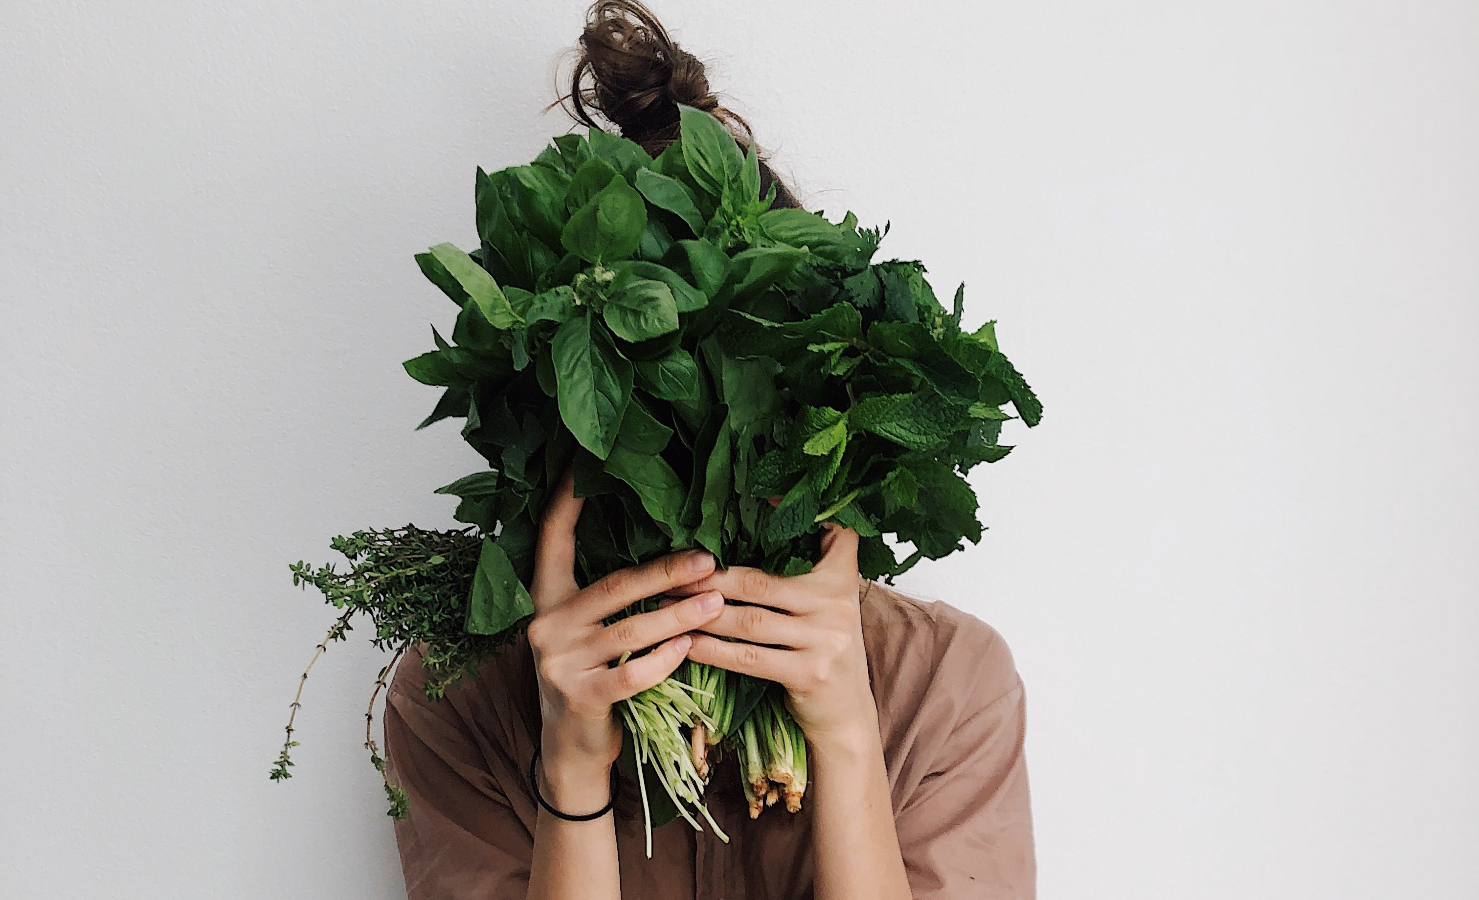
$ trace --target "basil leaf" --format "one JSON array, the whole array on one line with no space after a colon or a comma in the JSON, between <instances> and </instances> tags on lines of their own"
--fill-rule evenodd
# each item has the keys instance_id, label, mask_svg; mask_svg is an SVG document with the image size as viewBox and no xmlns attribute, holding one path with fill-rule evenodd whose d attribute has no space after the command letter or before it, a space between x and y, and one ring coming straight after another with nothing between
<instances>
[{"instance_id":1,"label":"basil leaf","mask_svg":"<svg viewBox=\"0 0 1479 900\"><path fill-rule=\"evenodd\" d=\"M655 360L640 360L635 363L636 383L653 396L661 399L673 401L694 399L698 394L699 373L693 357L686 351L680 348L676 348L668 354Z\"/></svg>"},{"instance_id":2,"label":"basil leaf","mask_svg":"<svg viewBox=\"0 0 1479 900\"><path fill-rule=\"evenodd\" d=\"M656 419L646 408L643 403L635 400L628 405L618 437L618 446L638 454L656 455L666 448L673 434L673 430Z\"/></svg>"},{"instance_id":3,"label":"basil leaf","mask_svg":"<svg viewBox=\"0 0 1479 900\"><path fill-rule=\"evenodd\" d=\"M708 299L703 292L696 288L676 272L671 269L653 262L637 260L619 263L613 268L619 273L625 272L638 277L659 281L667 285L671 291L679 313L694 312L707 305Z\"/></svg>"},{"instance_id":4,"label":"basil leaf","mask_svg":"<svg viewBox=\"0 0 1479 900\"><path fill-rule=\"evenodd\" d=\"M448 386L459 383L465 383L459 376L450 358L443 351L439 350L420 355L403 363L404 370L414 379L424 384L435 386Z\"/></svg>"},{"instance_id":5,"label":"basil leaf","mask_svg":"<svg viewBox=\"0 0 1479 900\"><path fill-rule=\"evenodd\" d=\"M424 275L460 307L464 304L468 296L459 283L436 258L432 253L428 252L415 254L414 258Z\"/></svg>"},{"instance_id":6,"label":"basil leaf","mask_svg":"<svg viewBox=\"0 0 1479 900\"><path fill-rule=\"evenodd\" d=\"M704 240L685 240L678 243L684 249L693 277L693 283L711 299L716 296L728 280L732 265L729 256L712 243Z\"/></svg>"},{"instance_id":7,"label":"basil leaf","mask_svg":"<svg viewBox=\"0 0 1479 900\"><path fill-rule=\"evenodd\" d=\"M607 300L602 312L606 323L614 333L625 340L634 342L652 339L675 331L679 328L678 312L671 290L662 282L640 278L630 278L623 287Z\"/></svg>"},{"instance_id":8,"label":"basil leaf","mask_svg":"<svg viewBox=\"0 0 1479 900\"><path fill-rule=\"evenodd\" d=\"M572 214L594 199L614 178L619 177L619 171L605 160L593 157L586 160L576 172L568 184L564 202L568 213Z\"/></svg>"},{"instance_id":9,"label":"basil leaf","mask_svg":"<svg viewBox=\"0 0 1479 900\"><path fill-rule=\"evenodd\" d=\"M638 191L654 206L675 214L685 222L696 236L703 233L705 221L688 189L680 181L649 169L642 169L635 174L634 184Z\"/></svg>"},{"instance_id":10,"label":"basil leaf","mask_svg":"<svg viewBox=\"0 0 1479 900\"><path fill-rule=\"evenodd\" d=\"M562 233L562 245L570 252L594 264L616 261L630 256L641 243L647 224L646 207L640 195L620 175L615 175L603 189L572 214Z\"/></svg>"},{"instance_id":11,"label":"basil leaf","mask_svg":"<svg viewBox=\"0 0 1479 900\"><path fill-rule=\"evenodd\" d=\"M728 183L739 178L744 164L743 156L733 135L711 114L679 103L681 144L683 155L687 168L698 185L712 196L718 197Z\"/></svg>"},{"instance_id":12,"label":"basil leaf","mask_svg":"<svg viewBox=\"0 0 1479 900\"><path fill-rule=\"evenodd\" d=\"M485 536L470 593L464 630L469 634L488 635L500 634L534 611L529 593L517 576L505 551L490 537Z\"/></svg>"},{"instance_id":13,"label":"basil leaf","mask_svg":"<svg viewBox=\"0 0 1479 900\"><path fill-rule=\"evenodd\" d=\"M450 243L443 243L430 248L430 254L457 283L477 307L489 324L498 329L509 329L522 322L492 276L465 253Z\"/></svg>"},{"instance_id":14,"label":"basil leaf","mask_svg":"<svg viewBox=\"0 0 1479 900\"><path fill-rule=\"evenodd\" d=\"M670 536L681 529L681 509L684 496L683 484L674 470L661 456L629 449L619 440L606 461L604 470L632 488L647 513Z\"/></svg>"},{"instance_id":15,"label":"basil leaf","mask_svg":"<svg viewBox=\"0 0 1479 900\"><path fill-rule=\"evenodd\" d=\"M713 448L706 461L704 486L700 502L701 520L693 538L720 560L726 559L720 537L723 515L733 489L732 484L733 470L731 465L732 443L732 432L728 418L721 425Z\"/></svg>"},{"instance_id":16,"label":"basil leaf","mask_svg":"<svg viewBox=\"0 0 1479 900\"><path fill-rule=\"evenodd\" d=\"M550 321L561 325L574 314L575 306L574 291L567 285L561 285L537 295L533 298L524 314L526 326L531 326L540 321Z\"/></svg>"},{"instance_id":17,"label":"basil leaf","mask_svg":"<svg viewBox=\"0 0 1479 900\"><path fill-rule=\"evenodd\" d=\"M560 326L551 344L557 378L558 404L562 420L583 447L602 460L608 456L615 442L630 399L633 381L632 364L618 353L601 325L587 314L575 316Z\"/></svg>"},{"instance_id":18,"label":"basil leaf","mask_svg":"<svg viewBox=\"0 0 1479 900\"><path fill-rule=\"evenodd\" d=\"M612 165L625 178L631 183L637 174L653 162L652 158L635 142L623 137L609 133L597 128L590 128L588 135L588 142L592 155Z\"/></svg>"},{"instance_id":19,"label":"basil leaf","mask_svg":"<svg viewBox=\"0 0 1479 900\"><path fill-rule=\"evenodd\" d=\"M734 303L742 303L760 294L795 271L806 258L806 251L788 247L756 247L735 254L727 283L732 290Z\"/></svg>"}]
</instances>

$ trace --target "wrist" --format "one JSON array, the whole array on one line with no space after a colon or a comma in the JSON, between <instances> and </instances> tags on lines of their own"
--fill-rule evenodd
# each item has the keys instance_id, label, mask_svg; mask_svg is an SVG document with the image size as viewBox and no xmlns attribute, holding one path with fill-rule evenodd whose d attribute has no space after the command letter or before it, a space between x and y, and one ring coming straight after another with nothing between
<instances>
[{"instance_id":1,"label":"wrist","mask_svg":"<svg viewBox=\"0 0 1479 900\"><path fill-rule=\"evenodd\" d=\"M870 717L831 729L817 729L813 732L806 732L806 741L816 758L832 764L862 763L883 757L883 738L879 733L879 721L876 714Z\"/></svg>"},{"instance_id":2,"label":"wrist","mask_svg":"<svg viewBox=\"0 0 1479 900\"><path fill-rule=\"evenodd\" d=\"M850 702L831 701L832 708L838 711L847 710L847 714L831 717L825 722L802 722L807 742L816 753L840 759L863 758L882 753L882 743L876 703L870 688L865 686Z\"/></svg>"},{"instance_id":3,"label":"wrist","mask_svg":"<svg viewBox=\"0 0 1479 900\"><path fill-rule=\"evenodd\" d=\"M594 764L588 759L570 759L546 758L542 753L534 769L538 792L548 803L562 812L572 815L585 815L604 808L612 798L613 786L611 766Z\"/></svg>"}]
</instances>

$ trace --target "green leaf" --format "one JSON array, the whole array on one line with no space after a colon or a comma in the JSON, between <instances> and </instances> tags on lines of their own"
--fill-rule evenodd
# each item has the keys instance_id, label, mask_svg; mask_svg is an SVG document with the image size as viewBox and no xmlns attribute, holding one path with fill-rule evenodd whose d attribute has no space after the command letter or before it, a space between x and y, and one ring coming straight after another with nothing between
<instances>
[{"instance_id":1,"label":"green leaf","mask_svg":"<svg viewBox=\"0 0 1479 900\"><path fill-rule=\"evenodd\" d=\"M673 430L652 416L643 403L638 401L632 401L628 406L622 422L617 445L631 452L647 455L656 455L666 448L673 434Z\"/></svg>"},{"instance_id":2,"label":"green leaf","mask_svg":"<svg viewBox=\"0 0 1479 900\"><path fill-rule=\"evenodd\" d=\"M728 255L713 243L705 240L686 240L677 242L685 251L693 276L693 283L706 295L711 299L716 296L728 280L732 264Z\"/></svg>"},{"instance_id":3,"label":"green leaf","mask_svg":"<svg viewBox=\"0 0 1479 900\"><path fill-rule=\"evenodd\" d=\"M871 580L895 574L897 559L881 537L866 537L860 540L858 558L859 572L865 578Z\"/></svg>"},{"instance_id":4,"label":"green leaf","mask_svg":"<svg viewBox=\"0 0 1479 900\"><path fill-rule=\"evenodd\" d=\"M631 278L608 299L603 309L603 315L607 324L616 335L628 341L636 342L655 338L676 331L679 326L678 313L673 294L666 284L651 279Z\"/></svg>"},{"instance_id":5,"label":"green leaf","mask_svg":"<svg viewBox=\"0 0 1479 900\"><path fill-rule=\"evenodd\" d=\"M953 546L960 536L979 543L981 527L975 515L979 503L974 491L966 480L949 465L929 458L911 460L909 466L919 482L918 506L928 512L931 529L938 534L943 534L942 543L947 542ZM938 558L938 554L928 551L929 558Z\"/></svg>"},{"instance_id":6,"label":"green leaf","mask_svg":"<svg viewBox=\"0 0 1479 900\"><path fill-rule=\"evenodd\" d=\"M484 499L496 496L499 492L501 476L498 472L485 470L465 476L434 490L432 493L456 496L460 498Z\"/></svg>"},{"instance_id":7,"label":"green leaf","mask_svg":"<svg viewBox=\"0 0 1479 900\"><path fill-rule=\"evenodd\" d=\"M633 489L647 514L664 528L669 537L681 530L681 510L684 498L684 486L675 471L660 455L626 447L619 439L605 463L604 470L624 482Z\"/></svg>"},{"instance_id":8,"label":"green leaf","mask_svg":"<svg viewBox=\"0 0 1479 900\"><path fill-rule=\"evenodd\" d=\"M889 473L884 479L880 486L884 498L886 514L891 514L899 509L914 507L917 502L919 483L912 470L904 466L900 466Z\"/></svg>"},{"instance_id":9,"label":"green leaf","mask_svg":"<svg viewBox=\"0 0 1479 900\"><path fill-rule=\"evenodd\" d=\"M465 629L466 633L482 635L498 635L525 617L533 614L534 610L529 593L517 576L505 551L491 537L485 537L470 593Z\"/></svg>"},{"instance_id":10,"label":"green leaf","mask_svg":"<svg viewBox=\"0 0 1479 900\"><path fill-rule=\"evenodd\" d=\"M423 274L452 300L460 306L464 304L467 299L467 293L462 288L460 284L430 252L416 253L414 258Z\"/></svg>"},{"instance_id":11,"label":"green leaf","mask_svg":"<svg viewBox=\"0 0 1479 900\"><path fill-rule=\"evenodd\" d=\"M987 373L999 380L1006 388L1023 422L1030 427L1036 426L1040 421L1042 413L1042 405L1023 377L1012 365L1006 356L999 351L995 351L987 367Z\"/></svg>"},{"instance_id":12,"label":"green leaf","mask_svg":"<svg viewBox=\"0 0 1479 900\"><path fill-rule=\"evenodd\" d=\"M760 229L771 240L798 248L806 248L814 255L831 263L840 264L854 257L864 247L856 232L841 228L815 213L801 209L781 208L767 211L758 216Z\"/></svg>"},{"instance_id":13,"label":"green leaf","mask_svg":"<svg viewBox=\"0 0 1479 900\"><path fill-rule=\"evenodd\" d=\"M933 391L918 394L890 395L875 395L862 398L850 411L850 420L856 428L873 432L911 450L930 450L962 427L964 419L968 416L969 407L958 400Z\"/></svg>"},{"instance_id":14,"label":"green leaf","mask_svg":"<svg viewBox=\"0 0 1479 900\"><path fill-rule=\"evenodd\" d=\"M803 480L789 491L770 515L766 528L766 536L769 541L777 543L801 536L811 530L815 524L815 518L819 510L819 500L809 483Z\"/></svg>"},{"instance_id":15,"label":"green leaf","mask_svg":"<svg viewBox=\"0 0 1479 900\"><path fill-rule=\"evenodd\" d=\"M634 176L652 163L652 158L635 142L623 137L617 136L596 128L590 128L588 135L588 142L593 155L608 162L630 182Z\"/></svg>"},{"instance_id":16,"label":"green leaf","mask_svg":"<svg viewBox=\"0 0 1479 900\"><path fill-rule=\"evenodd\" d=\"M630 256L641 243L647 224L646 206L640 195L618 174L589 201L573 213L562 234L562 244L569 251L592 263L613 262Z\"/></svg>"},{"instance_id":17,"label":"green leaf","mask_svg":"<svg viewBox=\"0 0 1479 900\"><path fill-rule=\"evenodd\" d=\"M588 315L576 315L561 326L551 343L557 378L558 404L562 419L579 443L600 459L606 459L614 445L631 396L633 381L632 364L618 353L602 326Z\"/></svg>"},{"instance_id":18,"label":"green leaf","mask_svg":"<svg viewBox=\"0 0 1479 900\"><path fill-rule=\"evenodd\" d=\"M567 188L564 201L568 213L573 214L591 201L620 174L616 168L603 159L590 157L576 171Z\"/></svg>"},{"instance_id":19,"label":"green leaf","mask_svg":"<svg viewBox=\"0 0 1479 900\"><path fill-rule=\"evenodd\" d=\"M824 412L832 413L833 421L807 438L802 447L803 452L808 455L819 456L828 454L837 446L846 440L848 429L848 416L833 409L823 407Z\"/></svg>"},{"instance_id":20,"label":"green leaf","mask_svg":"<svg viewBox=\"0 0 1479 900\"><path fill-rule=\"evenodd\" d=\"M883 290L877 274L877 266L871 266L845 279L841 284L847 292L851 303L860 309L876 309L882 302Z\"/></svg>"},{"instance_id":21,"label":"green leaf","mask_svg":"<svg viewBox=\"0 0 1479 900\"><path fill-rule=\"evenodd\" d=\"M728 406L728 420L737 434L749 434L769 426L780 404L780 398L775 385L775 364L767 361L741 361L720 350L720 342L714 337L709 337L703 344L711 373L717 369L721 400Z\"/></svg>"},{"instance_id":22,"label":"green leaf","mask_svg":"<svg viewBox=\"0 0 1479 900\"><path fill-rule=\"evenodd\" d=\"M568 212L564 201L570 178L543 166L530 165L507 168L506 193L520 220L545 244L557 244Z\"/></svg>"},{"instance_id":23,"label":"green leaf","mask_svg":"<svg viewBox=\"0 0 1479 900\"><path fill-rule=\"evenodd\" d=\"M687 168L700 187L716 198L721 194L725 185L739 178L744 164L743 156L733 135L711 114L683 104L679 104L680 118L681 147Z\"/></svg>"},{"instance_id":24,"label":"green leaf","mask_svg":"<svg viewBox=\"0 0 1479 900\"><path fill-rule=\"evenodd\" d=\"M732 444L732 433L728 418L721 425L712 451L708 457L705 469L704 487L700 505L701 519L694 538L719 559L726 559L720 537L724 513L733 491Z\"/></svg>"},{"instance_id":25,"label":"green leaf","mask_svg":"<svg viewBox=\"0 0 1479 900\"><path fill-rule=\"evenodd\" d=\"M572 172L577 172L591 157L591 152L588 141L585 136L577 134L565 134L553 138L552 142L564 160L567 168Z\"/></svg>"},{"instance_id":26,"label":"green leaf","mask_svg":"<svg viewBox=\"0 0 1479 900\"><path fill-rule=\"evenodd\" d=\"M862 325L861 313L848 303L839 303L805 320L779 323L738 310L728 310L720 320L718 333L728 353L738 358L761 356L781 357L820 337L850 342L859 339Z\"/></svg>"},{"instance_id":27,"label":"green leaf","mask_svg":"<svg viewBox=\"0 0 1479 900\"><path fill-rule=\"evenodd\" d=\"M893 358L891 362L923 379L941 392L969 402L980 398L980 380L949 353L922 323L876 322L868 328L867 340L874 348ZM941 336L950 341L950 335L946 333Z\"/></svg>"},{"instance_id":28,"label":"green leaf","mask_svg":"<svg viewBox=\"0 0 1479 900\"><path fill-rule=\"evenodd\" d=\"M636 383L654 397L671 401L690 400L697 397L699 388L699 373L693 357L686 351L675 347L669 354L654 360L640 360L635 363L636 373Z\"/></svg>"},{"instance_id":29,"label":"green leaf","mask_svg":"<svg viewBox=\"0 0 1479 900\"><path fill-rule=\"evenodd\" d=\"M550 321L561 325L575 313L575 298L573 290L567 285L561 285L533 297L524 315L526 325L531 326L540 321Z\"/></svg>"},{"instance_id":30,"label":"green leaf","mask_svg":"<svg viewBox=\"0 0 1479 900\"><path fill-rule=\"evenodd\" d=\"M703 233L705 221L688 189L678 180L649 169L640 169L635 176L635 186L650 204L678 216L692 231L695 236Z\"/></svg>"},{"instance_id":31,"label":"green leaf","mask_svg":"<svg viewBox=\"0 0 1479 900\"><path fill-rule=\"evenodd\" d=\"M448 242L431 247L429 253L445 269L477 307L487 322L496 328L506 330L522 323L522 319L518 316L492 276L466 253Z\"/></svg>"},{"instance_id":32,"label":"green leaf","mask_svg":"<svg viewBox=\"0 0 1479 900\"><path fill-rule=\"evenodd\" d=\"M616 264L613 269L619 273L628 272L632 275L661 282L667 285L671 291L679 313L694 312L706 306L709 300L702 291L692 285L674 270L650 261L632 260Z\"/></svg>"},{"instance_id":33,"label":"green leaf","mask_svg":"<svg viewBox=\"0 0 1479 900\"><path fill-rule=\"evenodd\" d=\"M993 351L999 351L995 330L996 320L991 320L982 324L978 330L973 333L973 337L985 344Z\"/></svg>"},{"instance_id":34,"label":"green leaf","mask_svg":"<svg viewBox=\"0 0 1479 900\"><path fill-rule=\"evenodd\" d=\"M758 200L760 183L757 152L754 140L748 143L742 163L736 185L739 195L744 201L751 202Z\"/></svg>"},{"instance_id":35,"label":"green leaf","mask_svg":"<svg viewBox=\"0 0 1479 900\"><path fill-rule=\"evenodd\" d=\"M466 415L469 404L469 395L466 387L460 386L450 386L443 392L432 412L416 426L416 430L421 430L438 421L448 418Z\"/></svg>"},{"instance_id":36,"label":"green leaf","mask_svg":"<svg viewBox=\"0 0 1479 900\"><path fill-rule=\"evenodd\" d=\"M742 303L762 293L792 273L806 258L806 251L788 247L756 247L742 251L734 256L728 283L732 290L735 303Z\"/></svg>"},{"instance_id":37,"label":"green leaf","mask_svg":"<svg viewBox=\"0 0 1479 900\"><path fill-rule=\"evenodd\" d=\"M459 383L465 383L457 374L455 367L446 354L439 350L426 353L404 362L403 367L412 378L424 384L436 386L448 386Z\"/></svg>"}]
</instances>

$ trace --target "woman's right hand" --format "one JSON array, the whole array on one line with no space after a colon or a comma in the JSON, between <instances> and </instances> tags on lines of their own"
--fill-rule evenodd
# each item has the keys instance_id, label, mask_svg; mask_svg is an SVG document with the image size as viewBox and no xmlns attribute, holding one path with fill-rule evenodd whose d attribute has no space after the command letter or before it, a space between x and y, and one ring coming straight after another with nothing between
<instances>
[{"instance_id":1,"label":"woman's right hand","mask_svg":"<svg viewBox=\"0 0 1479 900\"><path fill-rule=\"evenodd\" d=\"M612 573L581 590L575 581L575 527L584 501L574 496L573 475L568 471L542 517L531 594L535 611L527 632L535 663L543 722L541 759L545 778L557 806L566 798L577 807L599 808L609 788L609 772L621 749L621 728L613 711L613 705L663 681L685 658L692 639L686 634L716 619L725 604L718 590L699 593L654 611L625 618L607 627L602 620L639 600L703 578L714 571L715 559L706 551L683 551ZM655 645L653 651L613 668L608 662Z\"/></svg>"}]
</instances>

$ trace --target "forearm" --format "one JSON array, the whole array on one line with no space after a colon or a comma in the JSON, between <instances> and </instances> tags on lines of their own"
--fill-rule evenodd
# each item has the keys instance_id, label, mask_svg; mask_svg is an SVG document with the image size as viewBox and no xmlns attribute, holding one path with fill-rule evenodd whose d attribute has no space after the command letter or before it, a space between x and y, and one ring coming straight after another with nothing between
<instances>
[{"instance_id":1,"label":"forearm","mask_svg":"<svg viewBox=\"0 0 1479 900\"><path fill-rule=\"evenodd\" d=\"M527 900L620 900L619 868L613 811L591 821L575 822L560 819L541 807L537 816ZM541 759L538 774L540 792L550 804L564 812L585 813L601 809L610 799L611 784L608 770L583 766L566 766L557 761L547 766Z\"/></svg>"},{"instance_id":2,"label":"forearm","mask_svg":"<svg viewBox=\"0 0 1479 900\"><path fill-rule=\"evenodd\" d=\"M862 728L850 736L825 737L811 745L812 782L807 800L813 807L813 851L816 869L815 890L816 900L908 900L910 893L894 822L883 753L875 722L873 728Z\"/></svg>"}]
</instances>

